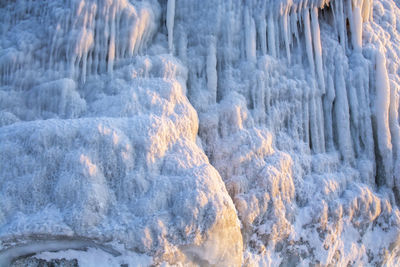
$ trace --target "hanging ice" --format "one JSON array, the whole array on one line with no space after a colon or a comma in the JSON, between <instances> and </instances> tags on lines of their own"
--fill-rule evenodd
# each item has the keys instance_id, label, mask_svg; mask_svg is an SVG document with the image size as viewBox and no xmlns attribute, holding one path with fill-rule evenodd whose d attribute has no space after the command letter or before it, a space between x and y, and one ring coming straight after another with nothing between
<instances>
[{"instance_id":1,"label":"hanging ice","mask_svg":"<svg viewBox=\"0 0 400 267\"><path fill-rule=\"evenodd\" d=\"M171 53L173 50L173 30L174 26L175 8L175 0L168 0L167 9L167 20L168 38L168 46Z\"/></svg>"}]
</instances>

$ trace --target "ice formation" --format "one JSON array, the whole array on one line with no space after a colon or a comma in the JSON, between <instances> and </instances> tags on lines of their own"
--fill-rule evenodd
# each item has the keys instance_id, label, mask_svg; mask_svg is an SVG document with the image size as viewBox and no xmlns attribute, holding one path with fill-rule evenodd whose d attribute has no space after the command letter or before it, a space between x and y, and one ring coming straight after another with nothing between
<instances>
[{"instance_id":1,"label":"ice formation","mask_svg":"<svg viewBox=\"0 0 400 267\"><path fill-rule=\"evenodd\" d=\"M5 0L0 2L0 264L7 266L16 258L29 256L50 260L56 258L77 259L82 265L90 255L100 255L112 265L131 264L134 257L142 265L165 264L229 266L386 265L400 265L400 120L400 5L394 0L144 0L76 0L60 1Z\"/></svg>"}]
</instances>

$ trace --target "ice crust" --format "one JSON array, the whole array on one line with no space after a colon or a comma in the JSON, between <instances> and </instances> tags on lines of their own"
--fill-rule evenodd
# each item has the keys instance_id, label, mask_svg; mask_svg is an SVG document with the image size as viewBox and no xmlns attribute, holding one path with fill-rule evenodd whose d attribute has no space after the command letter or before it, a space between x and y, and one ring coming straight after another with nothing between
<instances>
[{"instance_id":1,"label":"ice crust","mask_svg":"<svg viewBox=\"0 0 400 267\"><path fill-rule=\"evenodd\" d=\"M0 264L8 265L13 258L39 252L35 257L50 260L55 258L78 259L81 265L89 264L84 259L98 254L113 265L131 264L134 257L143 266L154 264L230 266L387 265L399 265L400 137L399 115L400 65L400 7L394 0L252 0L206 0L130 1L126 0L10 1L0 2ZM106 255L105 247L110 247L121 255ZM52 243L58 252L49 252Z\"/></svg>"}]
</instances>

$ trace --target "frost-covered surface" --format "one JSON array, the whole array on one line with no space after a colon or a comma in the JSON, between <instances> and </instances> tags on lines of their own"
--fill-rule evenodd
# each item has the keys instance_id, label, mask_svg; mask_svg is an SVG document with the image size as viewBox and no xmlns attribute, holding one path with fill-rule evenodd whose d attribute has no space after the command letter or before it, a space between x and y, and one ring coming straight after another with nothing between
<instances>
[{"instance_id":1,"label":"frost-covered surface","mask_svg":"<svg viewBox=\"0 0 400 267\"><path fill-rule=\"evenodd\" d=\"M14 257L35 253L38 259L78 259L79 265L88 266L90 256L113 265L132 264L133 257L143 265L162 263L228 266L325 265L400 265L400 211L400 136L399 113L400 73L400 12L398 4L392 0L275 1L271 0L181 0L155 1L102 0L40 1L17 0L0 2L0 263L7 264ZM59 252L49 253L51 243Z\"/></svg>"}]
</instances>

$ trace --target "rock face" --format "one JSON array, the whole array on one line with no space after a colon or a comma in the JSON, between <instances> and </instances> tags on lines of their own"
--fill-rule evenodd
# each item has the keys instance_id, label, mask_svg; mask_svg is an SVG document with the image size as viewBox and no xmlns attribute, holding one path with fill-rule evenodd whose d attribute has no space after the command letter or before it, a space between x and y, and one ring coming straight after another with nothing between
<instances>
[{"instance_id":1,"label":"rock face","mask_svg":"<svg viewBox=\"0 0 400 267\"><path fill-rule=\"evenodd\" d=\"M0 265L42 264L114 266L185 265L217 266L396 265L400 264L399 250L400 152L399 98L400 92L400 8L394 0L292 0L248 0L175 0L161 1L95 0L53 1L7 0L0 3Z\"/></svg>"}]
</instances>

